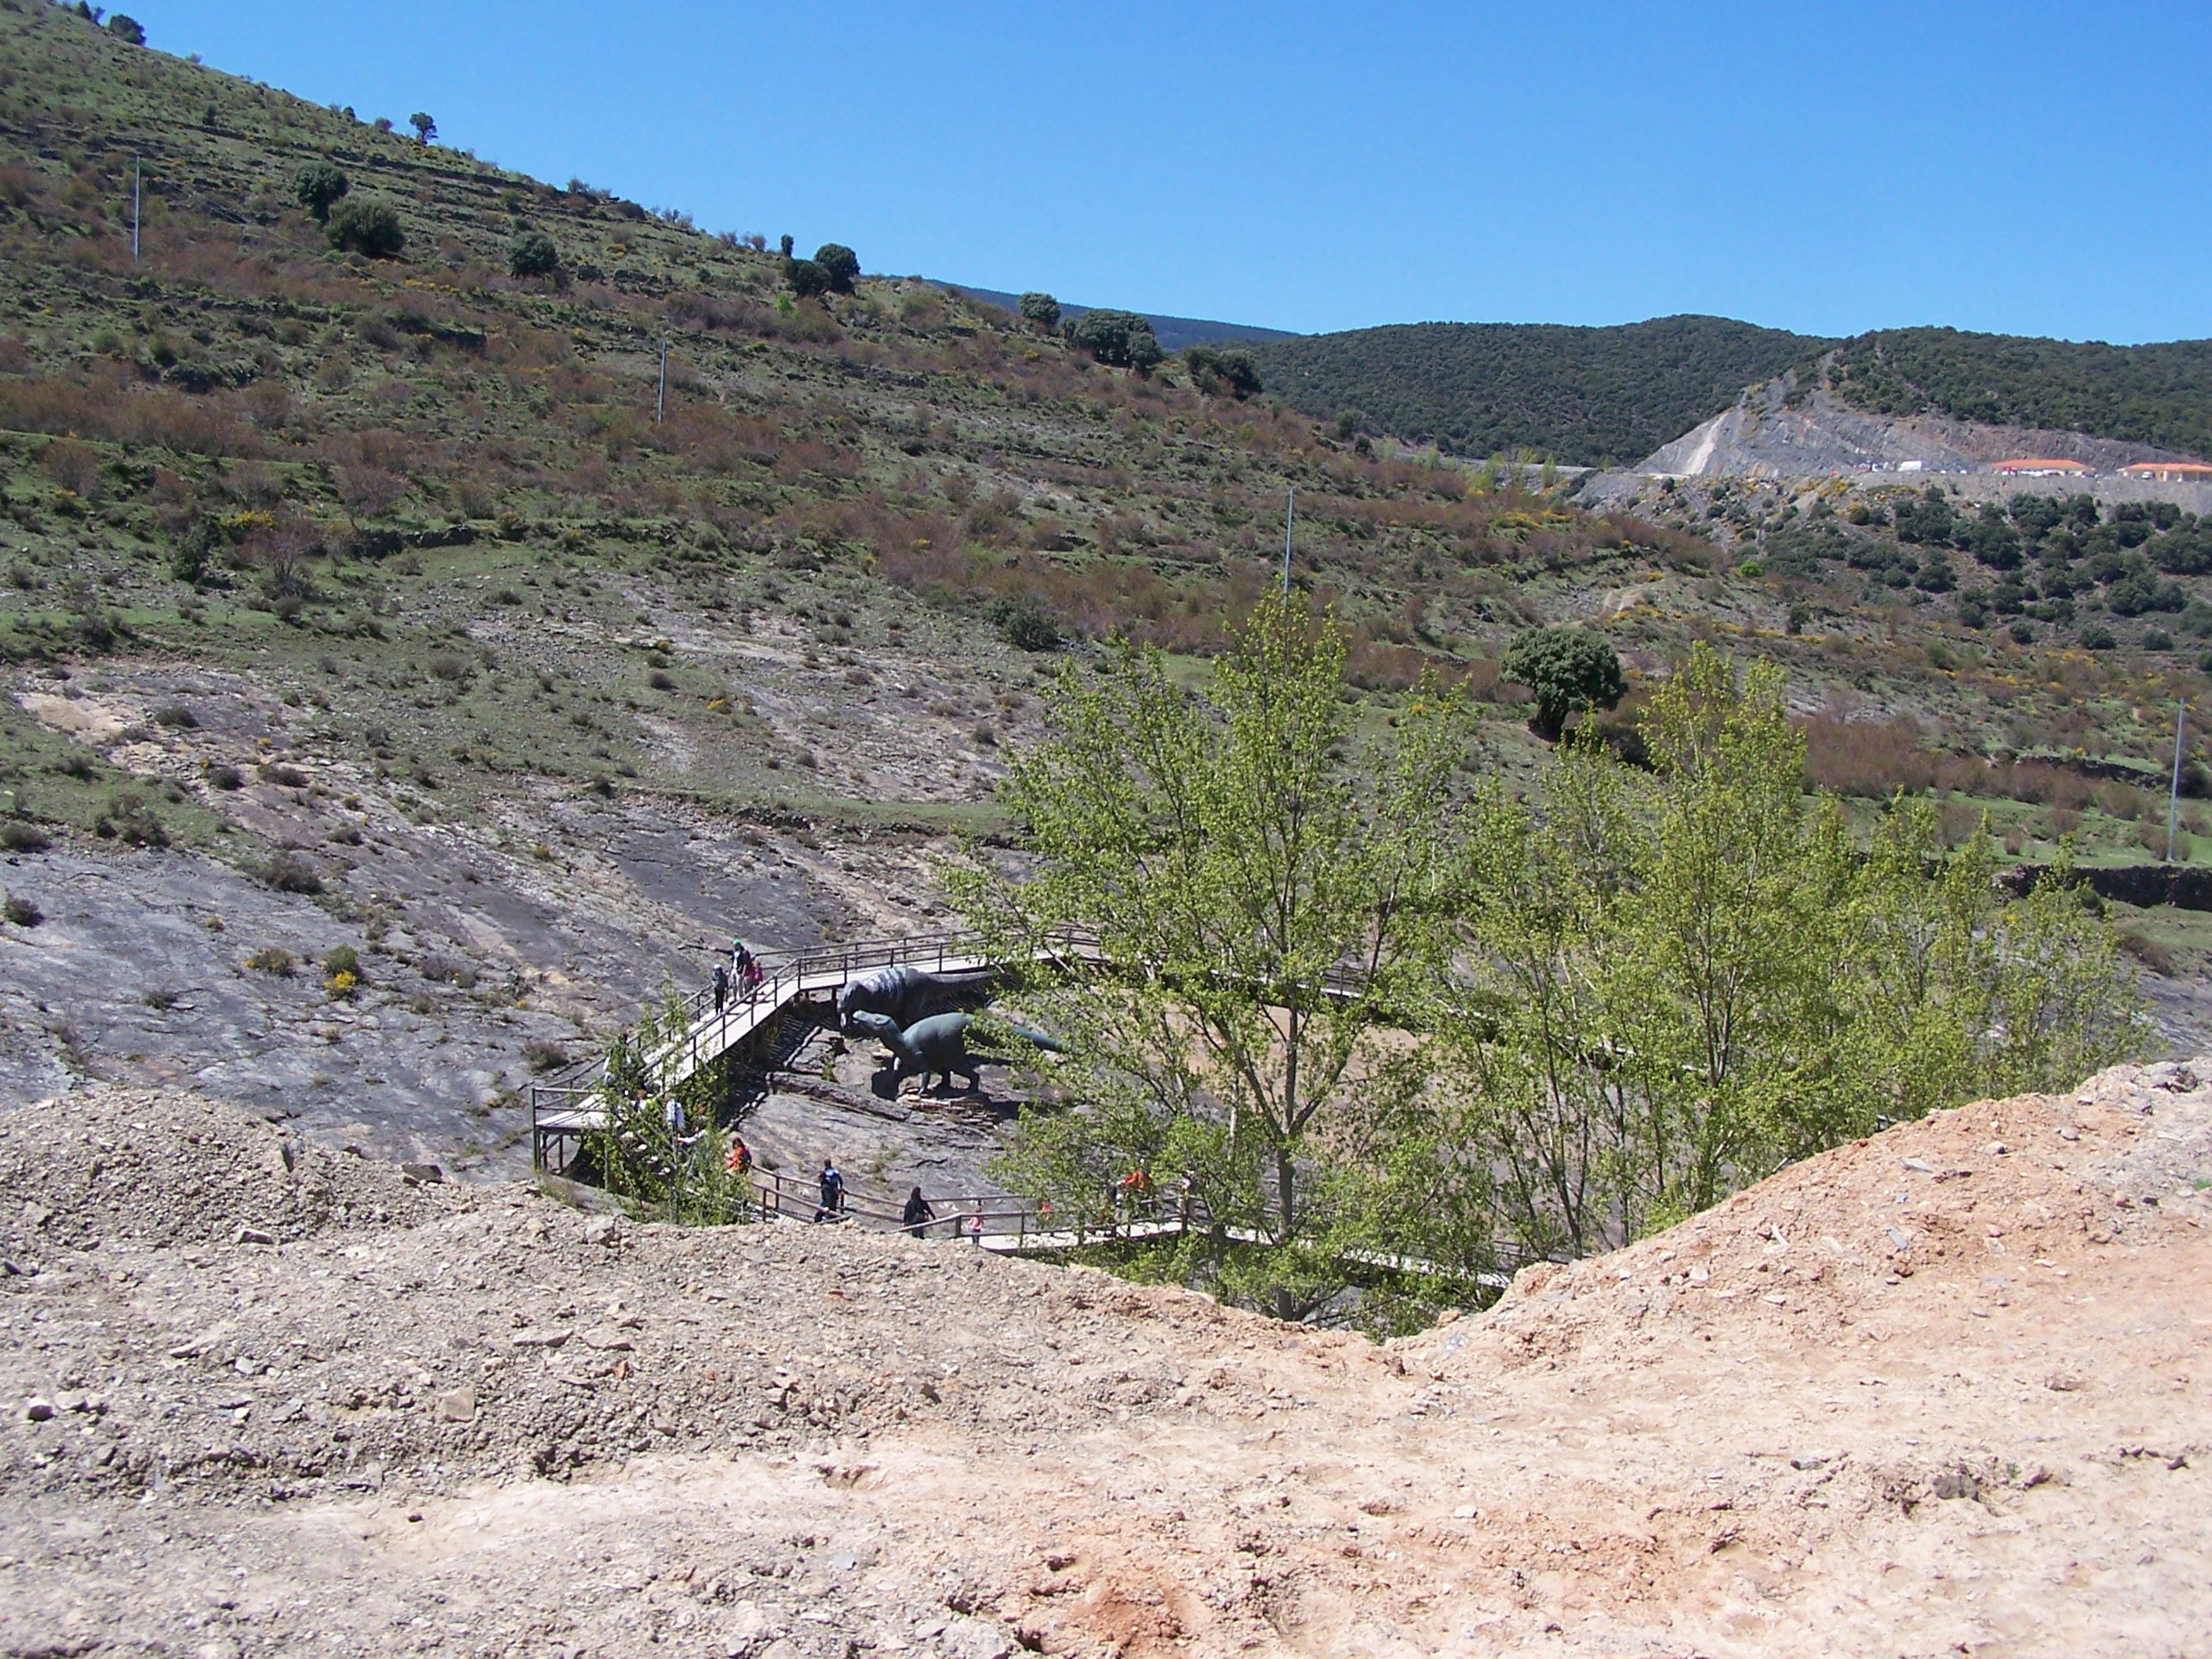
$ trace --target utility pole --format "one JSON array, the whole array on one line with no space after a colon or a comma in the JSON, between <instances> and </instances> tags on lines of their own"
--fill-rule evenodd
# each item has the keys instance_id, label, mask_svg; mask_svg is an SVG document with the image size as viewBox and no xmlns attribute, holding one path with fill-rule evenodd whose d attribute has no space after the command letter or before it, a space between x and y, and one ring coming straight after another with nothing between
<instances>
[{"instance_id":1,"label":"utility pole","mask_svg":"<svg viewBox=\"0 0 2212 1659\"><path fill-rule=\"evenodd\" d=\"M2176 848L2178 820L2178 806L2182 772L2185 712L2185 700L2177 707L2176 737L2169 805L2168 841L2165 861L2173 862Z\"/></svg>"},{"instance_id":2,"label":"utility pole","mask_svg":"<svg viewBox=\"0 0 2212 1659\"><path fill-rule=\"evenodd\" d=\"M1286 508L1285 537L1283 558L1282 590L1284 603L1288 604L1290 591L1295 506L1295 486L1290 486Z\"/></svg>"},{"instance_id":3,"label":"utility pole","mask_svg":"<svg viewBox=\"0 0 2212 1659\"><path fill-rule=\"evenodd\" d=\"M659 383L656 407L655 424L660 424L665 417L666 374L669 346L667 341L664 338L660 356Z\"/></svg>"},{"instance_id":4,"label":"utility pole","mask_svg":"<svg viewBox=\"0 0 2212 1659\"><path fill-rule=\"evenodd\" d=\"M141 170L140 157L133 155L133 198L132 245L134 264L137 263L140 258L141 180Z\"/></svg>"}]
</instances>

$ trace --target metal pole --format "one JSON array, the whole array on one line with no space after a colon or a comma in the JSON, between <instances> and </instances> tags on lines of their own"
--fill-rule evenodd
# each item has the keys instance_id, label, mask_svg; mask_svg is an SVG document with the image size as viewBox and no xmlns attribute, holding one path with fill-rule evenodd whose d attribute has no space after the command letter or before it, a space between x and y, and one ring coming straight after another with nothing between
<instances>
[{"instance_id":1,"label":"metal pole","mask_svg":"<svg viewBox=\"0 0 2212 1659\"><path fill-rule=\"evenodd\" d=\"M1282 579L1282 590L1284 600L1287 605L1290 591L1295 506L1295 486L1290 486L1288 495Z\"/></svg>"},{"instance_id":2,"label":"metal pole","mask_svg":"<svg viewBox=\"0 0 2212 1659\"><path fill-rule=\"evenodd\" d=\"M660 358L659 385L656 408L656 424L661 423L665 417L666 370L669 348L667 341L664 340Z\"/></svg>"},{"instance_id":3,"label":"metal pole","mask_svg":"<svg viewBox=\"0 0 2212 1659\"><path fill-rule=\"evenodd\" d=\"M2182 769L2185 713L2185 701L2177 707L2176 738L2169 806L2168 842L2166 862L2173 862L2177 838L2178 805Z\"/></svg>"},{"instance_id":4,"label":"metal pole","mask_svg":"<svg viewBox=\"0 0 2212 1659\"><path fill-rule=\"evenodd\" d=\"M140 258L141 159L134 155L133 172L133 211L132 245L134 264Z\"/></svg>"}]
</instances>

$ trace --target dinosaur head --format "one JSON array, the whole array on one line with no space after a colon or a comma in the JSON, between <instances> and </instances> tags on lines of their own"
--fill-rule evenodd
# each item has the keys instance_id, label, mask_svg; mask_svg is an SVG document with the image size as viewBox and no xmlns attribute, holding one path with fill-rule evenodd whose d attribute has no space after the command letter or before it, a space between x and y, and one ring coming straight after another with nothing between
<instances>
[{"instance_id":1,"label":"dinosaur head","mask_svg":"<svg viewBox=\"0 0 2212 1659\"><path fill-rule=\"evenodd\" d=\"M844 1027L848 1033L871 1036L896 1050L900 1047L901 1029L896 1021L888 1016L876 1012L861 1010L850 1012L844 1017Z\"/></svg>"}]
</instances>

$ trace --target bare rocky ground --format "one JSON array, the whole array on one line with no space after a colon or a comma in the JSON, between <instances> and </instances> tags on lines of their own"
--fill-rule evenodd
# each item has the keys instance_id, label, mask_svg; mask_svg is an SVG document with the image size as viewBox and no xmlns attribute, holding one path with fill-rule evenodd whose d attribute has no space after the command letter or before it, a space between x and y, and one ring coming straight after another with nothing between
<instances>
[{"instance_id":1,"label":"bare rocky ground","mask_svg":"<svg viewBox=\"0 0 2212 1659\"><path fill-rule=\"evenodd\" d=\"M12 695L45 728L137 778L175 787L223 827L204 848L133 849L58 831L51 849L0 857L0 887L37 907L36 927L0 921L0 1103L20 1103L110 1082L187 1088L385 1158L491 1180L526 1171L530 1079L592 1052L665 988L694 989L733 934L769 951L948 927L929 873L943 837L896 826L746 821L667 786L708 758L657 755L662 788L630 787L609 799L522 777L467 799L376 761L339 714L290 705L253 678L200 665L155 663L58 682L25 677ZM764 723L794 752L835 737L807 775L923 802L988 793L999 763L973 735L984 714L1012 735L1036 703L1000 686L994 702L917 659L857 672L773 631L713 646L750 666L742 678ZM986 1074L986 1101L874 1100L860 1057L830 1055L817 1042L750 1109L744 1131L772 1164L794 1168L830 1154L869 1177L973 1193L1019 1097L1003 1066ZM319 963L340 945L359 952L362 983L334 998ZM287 892L267 879L269 860L289 854L313 870L320 893ZM295 963L285 973L252 966L273 949ZM191 709L190 727L162 726L156 712ZM210 781L226 766L241 781L227 791Z\"/></svg>"},{"instance_id":2,"label":"bare rocky ground","mask_svg":"<svg viewBox=\"0 0 2212 1659\"><path fill-rule=\"evenodd\" d=\"M1225 1311L1200 1297L946 1245L789 1224L690 1232L579 1215L526 1186L412 1184L396 1170L180 1091L101 1087L0 1116L0 1651L15 1655L401 1651L774 1656L1012 1653L2202 1654L2212 1622L2205 1184L2212 1182L2212 1063L2118 1069L2077 1091L1948 1111L1808 1162L1668 1233L1603 1259L1523 1273L1498 1308L1386 1347Z\"/></svg>"}]
</instances>

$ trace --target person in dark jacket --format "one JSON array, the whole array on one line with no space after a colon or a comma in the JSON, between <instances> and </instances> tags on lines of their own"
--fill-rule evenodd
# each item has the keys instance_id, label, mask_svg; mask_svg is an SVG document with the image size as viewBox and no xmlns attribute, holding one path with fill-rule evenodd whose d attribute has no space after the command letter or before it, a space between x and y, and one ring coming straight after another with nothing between
<instances>
[{"instance_id":1,"label":"person in dark jacket","mask_svg":"<svg viewBox=\"0 0 2212 1659\"><path fill-rule=\"evenodd\" d=\"M902 1221L906 1231L916 1237L925 1237L927 1224L937 1218L935 1212L918 1186L913 1188L903 1208Z\"/></svg>"},{"instance_id":2,"label":"person in dark jacket","mask_svg":"<svg viewBox=\"0 0 2212 1659\"><path fill-rule=\"evenodd\" d=\"M825 1158L819 1178L819 1202L814 1218L817 1223L842 1218L845 1210L845 1186L843 1176L836 1167L832 1159Z\"/></svg>"}]
</instances>

